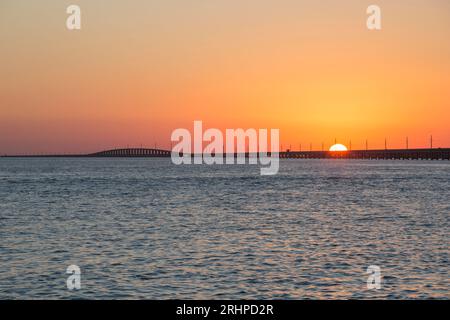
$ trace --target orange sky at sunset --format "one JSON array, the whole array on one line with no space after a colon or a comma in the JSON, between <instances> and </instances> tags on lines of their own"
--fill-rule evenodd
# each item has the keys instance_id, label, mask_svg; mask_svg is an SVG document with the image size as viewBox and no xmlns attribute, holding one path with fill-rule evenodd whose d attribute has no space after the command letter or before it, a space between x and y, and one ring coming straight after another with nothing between
<instances>
[{"instance_id":1,"label":"orange sky at sunset","mask_svg":"<svg viewBox=\"0 0 450 320\"><path fill-rule=\"evenodd\" d=\"M364 148L367 137L370 148L384 148L384 138L388 137L388 147L404 148L407 135L410 147L428 147L429 136L433 135L436 147L450 147L450 0L345 1L257 0L231 1L227 0L89 1L46 1L3 0L0 5L0 154L27 153L79 153L126 146L170 147L171 130L182 127L192 129L193 120L202 120L205 127L228 128L280 128L280 142L286 147L309 149L310 141L319 150L323 141L328 148L336 140L346 145L352 139L353 149ZM382 31L369 31L366 27L366 7L375 3L382 8ZM82 29L77 31L66 30L66 6L77 3L82 10Z\"/></svg>"}]
</instances>

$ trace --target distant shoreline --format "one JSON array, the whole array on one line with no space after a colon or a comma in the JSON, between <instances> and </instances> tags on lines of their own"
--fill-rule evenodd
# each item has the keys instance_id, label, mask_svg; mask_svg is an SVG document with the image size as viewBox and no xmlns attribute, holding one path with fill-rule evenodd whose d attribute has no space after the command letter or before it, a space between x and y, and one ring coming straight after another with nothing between
<instances>
[{"instance_id":1,"label":"distant shoreline","mask_svg":"<svg viewBox=\"0 0 450 320\"><path fill-rule=\"evenodd\" d=\"M363 150L335 151L284 151L279 153L279 157L283 159L388 159L435 160L450 160L450 148L424 148L420 149L385 149ZM124 149L114 149L88 154L54 154L32 155L9 155L5 154L0 156L2 158L159 158L163 157L167 158L171 156L171 151L159 149L130 148ZM239 155L249 157L249 153ZM234 157L238 156L235 152ZM226 154L221 155L226 157Z\"/></svg>"}]
</instances>

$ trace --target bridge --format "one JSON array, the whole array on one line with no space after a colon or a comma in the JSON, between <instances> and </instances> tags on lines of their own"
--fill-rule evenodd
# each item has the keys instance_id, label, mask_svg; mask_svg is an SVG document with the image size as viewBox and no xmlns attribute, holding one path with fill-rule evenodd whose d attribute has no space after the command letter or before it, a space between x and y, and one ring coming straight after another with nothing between
<instances>
[{"instance_id":1,"label":"bridge","mask_svg":"<svg viewBox=\"0 0 450 320\"><path fill-rule=\"evenodd\" d=\"M281 159L374 159L397 160L450 160L450 148L427 148L425 149L395 149L373 150L328 151L283 151L278 154ZM57 154L35 155L4 155L0 157L106 157L121 157L125 158L152 157L170 157L172 151L160 149L138 148L121 148L86 154ZM247 152L244 157L250 157ZM233 155L237 158L237 153Z\"/></svg>"},{"instance_id":2,"label":"bridge","mask_svg":"<svg viewBox=\"0 0 450 320\"><path fill-rule=\"evenodd\" d=\"M425 149L395 149L373 150L332 151L284 151L279 153L279 157L283 159L375 159L396 160L394 159L404 160L408 159L413 160L450 160L450 148L441 149L441 148ZM171 151L159 149L133 148L126 148L124 149L116 149L99 152L86 155L89 157L171 157ZM248 152L244 156L249 157ZM234 154L235 158L238 155Z\"/></svg>"}]
</instances>

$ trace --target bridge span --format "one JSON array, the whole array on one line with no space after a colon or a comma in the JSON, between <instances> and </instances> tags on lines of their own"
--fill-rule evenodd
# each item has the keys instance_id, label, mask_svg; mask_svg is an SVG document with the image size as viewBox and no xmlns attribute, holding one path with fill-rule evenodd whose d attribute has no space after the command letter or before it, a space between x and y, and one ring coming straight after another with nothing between
<instances>
[{"instance_id":1,"label":"bridge span","mask_svg":"<svg viewBox=\"0 0 450 320\"><path fill-rule=\"evenodd\" d=\"M284 151L279 153L280 159L371 159L400 160L450 160L450 148L428 148L426 149L397 149L375 150L330 151ZM129 158L138 157L171 157L171 151L161 149L139 148L121 148L86 154L57 154L35 155L1 155L0 157L106 157L125 157ZM246 152L245 157L250 156ZM237 153L233 155L237 158Z\"/></svg>"},{"instance_id":2,"label":"bridge span","mask_svg":"<svg viewBox=\"0 0 450 320\"><path fill-rule=\"evenodd\" d=\"M395 160L450 160L450 148L435 148L433 149L396 149L374 150L363 150L341 151L288 151L280 153L280 158L295 159L372 159Z\"/></svg>"},{"instance_id":3,"label":"bridge span","mask_svg":"<svg viewBox=\"0 0 450 320\"><path fill-rule=\"evenodd\" d=\"M443 149L439 148L429 149L397 149L375 150L363 150L341 151L284 151L279 153L280 158L285 159L380 159L393 160L397 159L424 160L450 160L450 148ZM171 157L171 151L159 149L133 148L126 148L124 149L114 149L91 154L87 155L90 157ZM247 152L246 157L250 156Z\"/></svg>"}]
</instances>

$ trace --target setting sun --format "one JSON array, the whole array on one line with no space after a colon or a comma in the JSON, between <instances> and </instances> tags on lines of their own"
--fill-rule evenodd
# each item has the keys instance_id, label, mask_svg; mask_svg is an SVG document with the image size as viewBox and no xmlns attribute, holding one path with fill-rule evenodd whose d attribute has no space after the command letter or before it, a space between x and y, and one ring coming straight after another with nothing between
<instances>
[{"instance_id":1,"label":"setting sun","mask_svg":"<svg viewBox=\"0 0 450 320\"><path fill-rule=\"evenodd\" d=\"M347 151L347 147L341 144L335 144L330 147L329 151Z\"/></svg>"}]
</instances>

